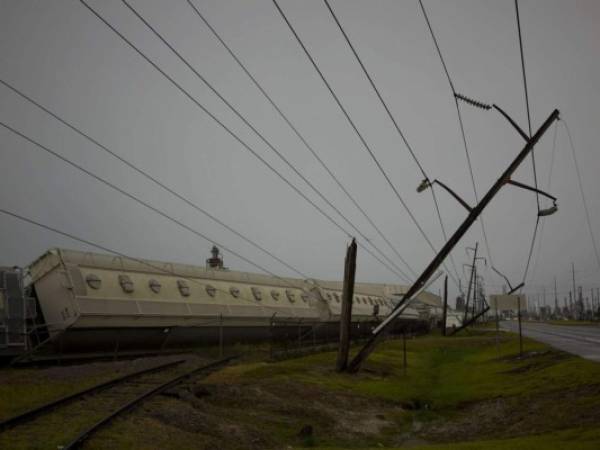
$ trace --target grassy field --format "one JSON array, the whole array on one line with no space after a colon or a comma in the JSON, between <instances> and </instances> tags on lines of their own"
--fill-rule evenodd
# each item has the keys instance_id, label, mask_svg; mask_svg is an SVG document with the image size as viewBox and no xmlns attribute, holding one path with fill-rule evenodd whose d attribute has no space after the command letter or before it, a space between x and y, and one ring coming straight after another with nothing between
<instances>
[{"instance_id":1,"label":"grassy field","mask_svg":"<svg viewBox=\"0 0 600 450\"><path fill-rule=\"evenodd\" d=\"M549 348L527 339L523 359L518 356L518 342L512 334L502 334L498 343L490 331L465 336L446 338L432 335L408 340L408 368L404 374L401 341L388 341L379 347L359 375L337 374L332 370L335 353L323 353L275 363L249 362L228 367L182 388L168 396L157 397L98 434L86 448L94 449L115 448L137 449L170 448L202 449L215 448L249 449L315 447L320 448L362 448L477 449L600 449L600 365ZM38 444L29 448L49 448Z\"/></svg>"}]
</instances>

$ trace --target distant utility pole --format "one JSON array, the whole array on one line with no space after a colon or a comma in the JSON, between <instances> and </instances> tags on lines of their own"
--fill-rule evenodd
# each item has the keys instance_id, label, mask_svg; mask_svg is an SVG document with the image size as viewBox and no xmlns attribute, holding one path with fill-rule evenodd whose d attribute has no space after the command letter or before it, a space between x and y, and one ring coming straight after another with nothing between
<instances>
[{"instance_id":1,"label":"distant utility pole","mask_svg":"<svg viewBox=\"0 0 600 450\"><path fill-rule=\"evenodd\" d=\"M573 312L576 316L577 310L577 304L576 293L575 274L574 264L572 261L572 271L573 295L573 303L575 307L574 306Z\"/></svg>"},{"instance_id":2,"label":"distant utility pole","mask_svg":"<svg viewBox=\"0 0 600 450\"><path fill-rule=\"evenodd\" d=\"M416 294L422 289L466 233L503 186L510 184L547 195L535 188L526 186L521 183L517 183L511 180L512 175L531 152L542 136L559 117L559 112L556 108L544 122L534 135L530 137L522 131L514 121L504 114L511 124L526 141L525 145L475 207L471 207L463 201L459 202L468 210L468 214L464 221L447 241L404 295L402 299L395 307L390 315L391 319L386 325L375 330L368 341L351 362L348 367L348 371L355 372L359 370L362 364L373 351L393 322L393 318L397 316L399 309ZM538 216L546 216L556 212L557 207L555 203L550 209L538 211ZM429 187L433 188L432 181L425 179L417 189L419 192ZM459 198L456 194L452 194L455 198Z\"/></svg>"},{"instance_id":3,"label":"distant utility pole","mask_svg":"<svg viewBox=\"0 0 600 450\"><path fill-rule=\"evenodd\" d=\"M554 290L555 308L555 314L560 314L559 305L558 306L557 288L557 284L556 275L554 278Z\"/></svg>"}]
</instances>

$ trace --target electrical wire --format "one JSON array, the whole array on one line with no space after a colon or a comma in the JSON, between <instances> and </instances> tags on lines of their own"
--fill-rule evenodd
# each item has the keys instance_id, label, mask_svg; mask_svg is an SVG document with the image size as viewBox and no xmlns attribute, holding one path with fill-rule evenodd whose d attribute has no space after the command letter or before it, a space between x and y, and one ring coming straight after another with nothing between
<instances>
[{"instance_id":1,"label":"electrical wire","mask_svg":"<svg viewBox=\"0 0 600 450\"><path fill-rule=\"evenodd\" d=\"M419 161L412 147L409 143L405 135L401 129L370 74L341 23L328 0L323 0L326 6L356 59L388 116L413 159L425 180L430 181L429 177L426 173L422 165ZM448 241L447 235L440 211L434 188L431 186L431 192L434 205L440 225L444 240L444 243ZM453 256L449 254L453 269L457 278L455 279L451 276L454 282L458 286L457 280L460 279ZM447 267L445 271L449 272Z\"/></svg>"},{"instance_id":2,"label":"electrical wire","mask_svg":"<svg viewBox=\"0 0 600 450\"><path fill-rule=\"evenodd\" d=\"M412 268L374 222L329 167L325 163L312 146L280 108L244 64L195 5L193 4L191 0L187 0L188 4L235 61L261 93L285 122L306 148L314 157L343 192L346 196L356 207L390 248L407 267L412 274L416 276Z\"/></svg>"},{"instance_id":3,"label":"electrical wire","mask_svg":"<svg viewBox=\"0 0 600 450\"><path fill-rule=\"evenodd\" d=\"M4 122L0 121L0 125L15 134L42 150L46 152L70 166L85 174L117 192L141 205L184 229L201 238L220 247L245 262L278 279L283 279L271 271L239 253L216 241L199 231L190 227L179 220L174 218L167 213L112 183L104 178L76 163L46 146L38 142Z\"/></svg>"},{"instance_id":4,"label":"electrical wire","mask_svg":"<svg viewBox=\"0 0 600 450\"><path fill-rule=\"evenodd\" d=\"M458 92L456 90L440 48L435 34L424 6L422 0L419 0L420 7L423 14L431 36L435 46L453 95L454 102L456 110L464 148L476 203L479 203L478 195L469 151L461 112L457 96ZM484 222L483 213L477 218L480 223L488 257L492 267L494 265Z\"/></svg>"},{"instance_id":5,"label":"electrical wire","mask_svg":"<svg viewBox=\"0 0 600 450\"><path fill-rule=\"evenodd\" d=\"M556 149L556 141L557 137L558 123L555 123L554 131L553 136L553 141L551 157L550 165L546 190L546 193L550 191L554 165ZM535 277L537 273L538 262L540 258L544 227L545 221L544 217L541 222L540 232L539 237L537 250L532 269L531 276L531 280L535 280Z\"/></svg>"},{"instance_id":6,"label":"electrical wire","mask_svg":"<svg viewBox=\"0 0 600 450\"><path fill-rule=\"evenodd\" d=\"M519 11L518 0L515 0L516 21L517 25L521 64L523 81L524 93L528 123L529 139L532 135L529 99L523 45L521 28ZM536 218L532 239L523 277L523 283L525 283L531 259L535 245L536 238L540 221L539 213ZM531 153L534 183L536 189L538 189L537 172L535 158L534 148L532 148ZM540 210L540 204L539 193L536 191L536 199L538 214Z\"/></svg>"},{"instance_id":7,"label":"electrical wire","mask_svg":"<svg viewBox=\"0 0 600 450\"><path fill-rule=\"evenodd\" d=\"M586 201L585 194L583 188L582 176L580 170L571 134L569 128L565 119L561 119L567 133L568 138L575 167L578 181L578 185L582 200L582 203L584 207L586 220L590 234L591 239L598 267L600 270L600 253L598 250L597 242L594 234L592 225L588 206Z\"/></svg>"},{"instance_id":8,"label":"electrical wire","mask_svg":"<svg viewBox=\"0 0 600 450\"><path fill-rule=\"evenodd\" d=\"M528 125L529 136L531 139L532 133L531 120L529 99L526 73L524 52L523 45L521 28L519 11L518 0L515 0L516 21L517 23L518 35L521 63L524 92ZM534 181L536 189L538 188L537 173L534 149L532 148L531 152ZM536 196L538 212L540 208L539 193L536 192Z\"/></svg>"},{"instance_id":9,"label":"electrical wire","mask_svg":"<svg viewBox=\"0 0 600 450\"><path fill-rule=\"evenodd\" d=\"M170 76L145 54L140 50L84 0L78 0L103 23L125 42L131 48L163 76L191 101L219 125L228 134L275 174L279 178L306 201L324 217L349 238L353 236L312 200L278 171L235 133ZM407 279L408 277L400 271L395 270L383 261L362 243L358 240L357 244L370 255L390 271L402 279ZM368 243L373 246L372 241Z\"/></svg>"},{"instance_id":10,"label":"electrical wire","mask_svg":"<svg viewBox=\"0 0 600 450\"><path fill-rule=\"evenodd\" d=\"M242 239L246 242L305 279L309 277L298 269L283 260L251 239L247 237L222 221L211 213L177 192L156 178L124 158L61 117L15 87L4 80L0 79L0 83L11 90L18 95L48 114L73 131L116 159L164 190L182 201L229 231Z\"/></svg>"},{"instance_id":11,"label":"electrical wire","mask_svg":"<svg viewBox=\"0 0 600 450\"><path fill-rule=\"evenodd\" d=\"M63 236L73 240L98 249L141 264L153 269L188 281L199 285L205 288L209 287L213 288L217 291L230 295L229 291L215 287L207 283L203 283L194 278L185 277L175 271L169 270L163 267L152 264L145 260L129 256L121 252L112 249L105 246L76 236L70 233L62 231L58 229L2 208L0 208L0 213L4 214ZM266 309L275 309L279 311L279 307L259 303L259 301L248 298L240 293L238 299L254 304ZM288 282L287 284L291 287L302 289L301 287L292 284ZM309 295L316 298L312 292L308 291L304 291Z\"/></svg>"},{"instance_id":12,"label":"electrical wire","mask_svg":"<svg viewBox=\"0 0 600 450\"><path fill-rule=\"evenodd\" d=\"M295 173L329 206L356 232L366 241L370 243L380 255L406 277L408 276L390 259L370 241L366 235L365 235L318 189L278 150L272 144L264 135L260 132L211 84L198 71L189 61L185 58L159 33L157 29L150 24L127 0L121 0L152 33L177 56L179 60L199 78L222 102L241 120ZM401 260L408 265L408 264L401 256Z\"/></svg>"},{"instance_id":13,"label":"electrical wire","mask_svg":"<svg viewBox=\"0 0 600 450\"><path fill-rule=\"evenodd\" d=\"M316 71L341 110L365 149L368 153L389 185L409 216L420 232L423 237L434 252L437 253L437 250L400 194L383 168L381 164L351 118L349 114L342 104L339 98L316 63L314 59L306 47L293 26L281 8L276 0L272 0L276 8L298 43Z\"/></svg>"}]
</instances>

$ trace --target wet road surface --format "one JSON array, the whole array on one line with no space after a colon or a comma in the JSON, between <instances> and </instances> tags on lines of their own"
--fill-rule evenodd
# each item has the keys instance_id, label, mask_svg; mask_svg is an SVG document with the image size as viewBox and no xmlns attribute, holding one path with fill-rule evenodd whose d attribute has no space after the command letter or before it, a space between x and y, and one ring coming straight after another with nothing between
<instances>
[{"instance_id":1,"label":"wet road surface","mask_svg":"<svg viewBox=\"0 0 600 450\"><path fill-rule=\"evenodd\" d=\"M570 353L575 354L587 359L600 362L600 326L578 326L556 325L541 323L522 322L522 327L523 335L556 348ZM501 322L501 328L518 333L518 322L516 321L505 321Z\"/></svg>"}]
</instances>

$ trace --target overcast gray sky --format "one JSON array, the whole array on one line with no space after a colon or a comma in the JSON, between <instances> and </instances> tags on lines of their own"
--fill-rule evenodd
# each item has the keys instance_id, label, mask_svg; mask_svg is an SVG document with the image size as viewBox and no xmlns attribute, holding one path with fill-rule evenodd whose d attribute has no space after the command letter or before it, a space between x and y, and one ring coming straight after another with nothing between
<instances>
[{"instance_id":1,"label":"overcast gray sky","mask_svg":"<svg viewBox=\"0 0 600 450\"><path fill-rule=\"evenodd\" d=\"M0 77L113 150L313 278L341 279L347 237L319 214L122 41L77 0L34 1L0 0ZM418 274L434 255L357 138L270 1L195 0L196 5ZM337 14L429 176L443 180L472 204L474 196L451 92L417 1L378 1L331 0ZM202 264L212 245L44 152L0 126L0 207L136 257ZM600 158L597 145L600 140L600 3L596 1L521 0L520 7L533 128L537 128L556 107L571 129L594 230L600 234ZM159 32L359 228L401 266L396 257L295 136L184 0L132 0L132 4ZM526 116L513 0L423 0L458 92L482 101L499 104L526 129ZM382 108L322 0L279 2L402 196L437 248L444 242L429 193L415 192L422 177ZM0 85L0 120L276 273L292 276L285 268L139 175L9 90ZM526 293L551 288L556 275L561 300L570 287L570 265L575 261L577 281L587 290L600 285L600 279L564 125L558 124L551 193L558 197L559 212L545 220L541 252L534 252ZM119 1L95 1L90 4L254 149L325 210L335 216L234 114ZM536 215L535 195L506 186L483 214L494 264L517 283L523 274ZM481 197L523 146L520 136L497 114L461 105L478 192ZM25 265L50 247L87 248L76 242L0 214L0 264ZM364 251L359 251L357 276L361 281L401 282ZM535 149L540 187L548 188L554 128L549 130ZM465 218L465 210L440 190L441 212L450 234ZM479 241L484 252L481 228L476 223L453 253L460 274L468 259L464 247ZM234 270L258 270L225 251L225 263ZM502 281L488 269L485 274L488 293L500 292ZM530 158L514 178L533 185Z\"/></svg>"}]
</instances>

